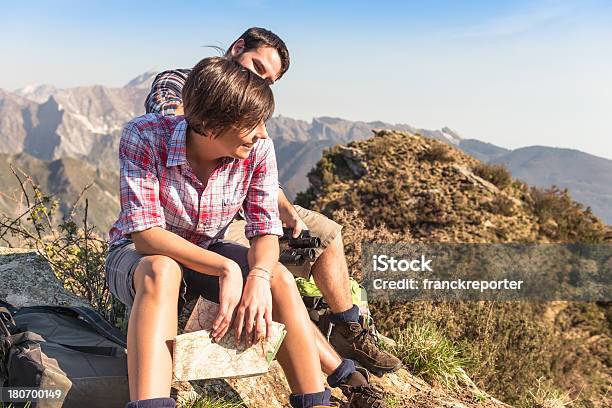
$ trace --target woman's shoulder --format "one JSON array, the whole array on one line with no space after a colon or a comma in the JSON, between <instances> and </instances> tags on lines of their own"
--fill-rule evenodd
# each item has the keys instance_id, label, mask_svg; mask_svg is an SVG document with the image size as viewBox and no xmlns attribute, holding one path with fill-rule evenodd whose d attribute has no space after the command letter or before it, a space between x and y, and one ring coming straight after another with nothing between
<instances>
[{"instance_id":1,"label":"woman's shoulder","mask_svg":"<svg viewBox=\"0 0 612 408\"><path fill-rule=\"evenodd\" d=\"M142 133L148 132L151 133L172 133L174 129L185 118L182 116L166 116L156 113L149 113L134 118L126 123L126 127L134 127Z\"/></svg>"},{"instance_id":2,"label":"woman's shoulder","mask_svg":"<svg viewBox=\"0 0 612 408\"><path fill-rule=\"evenodd\" d=\"M134 118L125 124L121 142L144 146L148 145L149 147L156 156L165 156L166 154L174 132L183 120L183 116L165 116L154 113L150 113Z\"/></svg>"}]
</instances>

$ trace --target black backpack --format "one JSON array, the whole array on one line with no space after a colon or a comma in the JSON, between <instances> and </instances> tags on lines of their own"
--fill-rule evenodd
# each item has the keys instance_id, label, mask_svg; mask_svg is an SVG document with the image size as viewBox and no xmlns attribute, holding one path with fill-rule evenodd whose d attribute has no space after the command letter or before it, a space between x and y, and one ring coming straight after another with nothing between
<instances>
[{"instance_id":1,"label":"black backpack","mask_svg":"<svg viewBox=\"0 0 612 408\"><path fill-rule=\"evenodd\" d=\"M78 407L96 408L123 407L129 400L126 343L125 336L92 309L84 307L54 306L48 305L16 308L0 299L0 330L1 342L0 385L7 387L24 387L41 389L36 393L44 398L28 398L31 402L29 406L23 400L9 399L5 390L4 403L13 402L13 407L26 406L35 408ZM26 396L24 389L20 396Z\"/></svg>"}]
</instances>

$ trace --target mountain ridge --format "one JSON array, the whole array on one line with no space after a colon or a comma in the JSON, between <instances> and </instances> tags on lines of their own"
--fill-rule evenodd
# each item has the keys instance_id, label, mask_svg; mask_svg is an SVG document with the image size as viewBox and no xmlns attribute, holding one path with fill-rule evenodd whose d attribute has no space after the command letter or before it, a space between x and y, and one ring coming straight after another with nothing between
<instances>
[{"instance_id":1,"label":"mountain ridge","mask_svg":"<svg viewBox=\"0 0 612 408\"><path fill-rule=\"evenodd\" d=\"M0 90L0 152L11 155L26 152L41 160L49 161L67 157L75 158L106 171L117 172L116 153L123 124L134 117L144 113L144 101L156 72L150 71L133 78L122 87L109 87L97 85L59 89L49 85L28 86L14 92ZM294 119L279 115L267 122L268 132L275 142L280 182L290 200L308 187L307 173L321 157L322 151L335 145L371 138L373 130L384 128L423 135L458 147L482 161L494 163L504 161L514 175L536 185L553 184L570 189L575 198L590 206L609 223L612 223L612 197L607 188L612 182L612 176L598 178L590 183L575 181L575 174L592 174L590 161L609 160L590 155L581 161L581 166L569 171L565 166L556 166L558 174L543 176L533 168L544 169L543 164L516 160L516 154L529 151L516 149L515 155L503 157L513 151L489 143L462 137L447 126L437 130L420 129L408 124L392 124L379 121L352 121L330 116L317 117L309 121ZM604 174L612 174L612 161L606 161ZM547 158L551 163L559 160L560 151L548 148L558 156Z\"/></svg>"}]
</instances>

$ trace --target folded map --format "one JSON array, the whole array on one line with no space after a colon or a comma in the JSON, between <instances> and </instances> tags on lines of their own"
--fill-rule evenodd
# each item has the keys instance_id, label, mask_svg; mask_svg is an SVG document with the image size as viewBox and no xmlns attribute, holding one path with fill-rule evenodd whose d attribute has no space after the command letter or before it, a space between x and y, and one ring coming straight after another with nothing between
<instances>
[{"instance_id":1,"label":"folded map","mask_svg":"<svg viewBox=\"0 0 612 408\"><path fill-rule=\"evenodd\" d=\"M236 348L234 331L230 329L219 343L213 342L210 336L212 325L217 315L219 305L200 297L197 302L184 329L185 333L175 337L173 352L173 381L185 381L205 379L247 377L266 373L280 346L286 333L283 324L273 322L271 335L269 340L262 340L250 347L246 347L243 333L240 345Z\"/></svg>"}]
</instances>

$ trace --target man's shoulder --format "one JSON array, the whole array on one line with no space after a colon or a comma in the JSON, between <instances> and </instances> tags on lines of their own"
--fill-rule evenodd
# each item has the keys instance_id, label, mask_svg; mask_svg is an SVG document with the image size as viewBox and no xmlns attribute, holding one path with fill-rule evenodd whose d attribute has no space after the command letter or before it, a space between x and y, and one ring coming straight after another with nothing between
<instances>
[{"instance_id":1,"label":"man's shoulder","mask_svg":"<svg viewBox=\"0 0 612 408\"><path fill-rule=\"evenodd\" d=\"M186 80L191 70L192 69L170 69L172 70L167 70L159 73L155 78L153 84L153 89L157 85L168 82L177 82L184 83Z\"/></svg>"}]
</instances>

